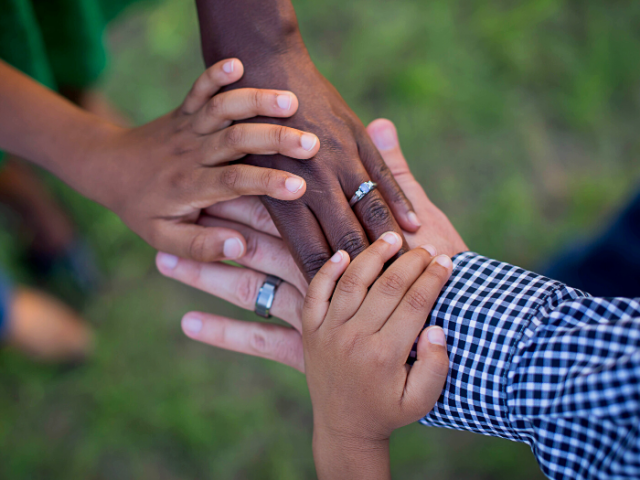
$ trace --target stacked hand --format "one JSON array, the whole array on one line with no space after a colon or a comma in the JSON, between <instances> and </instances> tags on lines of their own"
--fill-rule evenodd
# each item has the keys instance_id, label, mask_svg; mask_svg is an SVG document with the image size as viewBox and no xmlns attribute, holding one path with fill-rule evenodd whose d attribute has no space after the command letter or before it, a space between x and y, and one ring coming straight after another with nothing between
<instances>
[{"instance_id":1,"label":"stacked hand","mask_svg":"<svg viewBox=\"0 0 640 480\"><path fill-rule=\"evenodd\" d=\"M158 268L163 274L210 293L248 310L253 310L259 289L268 274L276 275L284 280L276 292L272 314L286 321L292 328L268 323L246 322L201 312L188 313L183 320L183 330L192 338L218 347L271 359L304 371L301 313L308 284L279 235L267 211L257 198L245 197L232 201L219 203L205 211L207 215L201 218L200 224L235 229L247 239L247 253L236 261L247 268L242 268L222 263L202 263L185 260L163 253L158 254ZM453 256L468 249L445 215L429 200L424 191L411 174L399 146L393 124L386 120L375 120L367 129L391 172L412 203L423 226L414 234L404 233L411 248L426 244L432 244L438 253Z\"/></svg>"},{"instance_id":2,"label":"stacked hand","mask_svg":"<svg viewBox=\"0 0 640 480\"><path fill-rule=\"evenodd\" d=\"M319 479L368 479L389 478L389 438L395 429L416 421L431 411L440 395L448 372L448 362L444 332L440 327L430 327L421 333L425 320L451 273L452 263L447 255L437 256L433 244L419 247L403 255L382 274L383 265L401 248L401 238L396 232L389 232L384 234L349 265L349 256L339 251L324 265L311 283L306 296L302 313L303 340L307 381L313 406L314 420L313 451ZM418 335L417 359L411 368L405 364L415 339Z\"/></svg>"},{"instance_id":3,"label":"stacked hand","mask_svg":"<svg viewBox=\"0 0 640 480\"><path fill-rule=\"evenodd\" d=\"M297 97L289 91L246 88L220 93L220 89L239 80L244 74L242 62L232 58L214 64L196 82L182 105L170 114L137 128L122 128L80 109L0 60L0 148L29 160L49 170L84 195L104 205L119 215L128 226L154 247L184 257L205 261L240 257L246 250L246 240L237 232L230 229L208 227L197 223L204 208L245 195L264 195L285 202L299 198L306 192L306 183L300 176L271 169L233 163L248 154L272 155L280 154L297 159L311 159L320 147L317 136L284 126L262 123L232 125L232 122L257 116L288 117L298 111Z\"/></svg>"},{"instance_id":4,"label":"stacked hand","mask_svg":"<svg viewBox=\"0 0 640 480\"><path fill-rule=\"evenodd\" d=\"M156 121L135 129L116 129L93 147L98 152L84 168L85 178L91 178L91 172L100 172L87 193L117 213L128 226L154 247L183 257L206 261L241 257L246 250L246 243L243 237L231 228L215 227L197 223L203 208L244 195L265 195L286 203L303 195L306 189L305 181L299 176L272 169L232 163L248 154L274 155L279 154L298 159L309 159L318 152L319 142L315 135L287 127L263 123L230 125L235 121L257 116L286 117L293 115L299 106L296 96L290 92L245 88L218 94L220 88L239 80L243 74L243 64L235 58L214 64L196 82L180 108Z\"/></svg>"}]
</instances>

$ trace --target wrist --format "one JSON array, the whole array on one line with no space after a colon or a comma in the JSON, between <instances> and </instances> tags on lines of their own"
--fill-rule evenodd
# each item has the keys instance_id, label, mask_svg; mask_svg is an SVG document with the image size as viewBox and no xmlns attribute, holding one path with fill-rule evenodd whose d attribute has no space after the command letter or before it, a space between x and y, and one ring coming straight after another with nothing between
<instances>
[{"instance_id":1,"label":"wrist","mask_svg":"<svg viewBox=\"0 0 640 480\"><path fill-rule=\"evenodd\" d=\"M294 52L307 52L300 33L296 15L290 0L197 0L198 14L200 26L202 47L205 63L209 66L225 58L239 57L246 65L252 67L248 71L257 67L266 67L273 62L273 57Z\"/></svg>"},{"instance_id":2,"label":"wrist","mask_svg":"<svg viewBox=\"0 0 640 480\"><path fill-rule=\"evenodd\" d=\"M361 436L352 436L321 428L315 427L313 437L313 453L318 477L322 480L338 478L363 479L373 480L390 478L389 455L389 438L369 438Z\"/></svg>"},{"instance_id":3,"label":"wrist","mask_svg":"<svg viewBox=\"0 0 640 480\"><path fill-rule=\"evenodd\" d=\"M111 165L104 159L111 157L109 153L115 143L115 138L125 129L91 115L83 121L79 122L73 136L70 140L72 146L66 154L59 160L52 162L54 166L51 170L55 175L84 196L105 206L111 208L112 203L106 190L110 182L106 181L108 177L107 172Z\"/></svg>"}]
</instances>

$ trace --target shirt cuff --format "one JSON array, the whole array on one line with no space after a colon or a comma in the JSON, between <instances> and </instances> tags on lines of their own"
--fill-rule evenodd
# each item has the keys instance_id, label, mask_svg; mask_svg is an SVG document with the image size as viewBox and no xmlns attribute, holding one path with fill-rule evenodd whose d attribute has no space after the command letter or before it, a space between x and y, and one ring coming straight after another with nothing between
<instances>
[{"instance_id":1,"label":"shirt cuff","mask_svg":"<svg viewBox=\"0 0 640 480\"><path fill-rule=\"evenodd\" d=\"M506 400L509 368L514 359L518 342L524 337L533 335L534 320L545 316L562 302L587 295L556 281L511 265L484 257L472 252L465 252L453 258L454 269L425 325L439 325L444 329L447 341L450 364L450 371L444 390L434 409L421 420L421 424L463 430L520 441L525 440L515 425L510 422Z\"/></svg>"}]
</instances>

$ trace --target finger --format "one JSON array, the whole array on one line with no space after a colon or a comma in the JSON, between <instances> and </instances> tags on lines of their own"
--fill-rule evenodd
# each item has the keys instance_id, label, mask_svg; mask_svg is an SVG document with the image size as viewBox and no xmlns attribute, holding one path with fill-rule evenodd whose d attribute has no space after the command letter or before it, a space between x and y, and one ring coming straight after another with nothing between
<instances>
[{"instance_id":1,"label":"finger","mask_svg":"<svg viewBox=\"0 0 640 480\"><path fill-rule=\"evenodd\" d=\"M318 139L314 134L304 132L292 128L279 125L265 124L244 123L234 125L224 129L212 135L206 141L204 150L206 157L202 159L203 164L212 166L237 160L249 154L270 155L279 154L298 159L308 159L314 156L320 147Z\"/></svg>"},{"instance_id":2,"label":"finger","mask_svg":"<svg viewBox=\"0 0 640 480\"><path fill-rule=\"evenodd\" d=\"M360 153L362 161L374 182L376 182L382 195L391 209L395 218L403 229L410 232L417 231L421 224L410 201L398 184L396 175L404 172L409 173L408 167L400 149L396 129L391 121L384 119L377 119L366 128L374 144L367 139L359 144ZM392 169L392 163L396 168Z\"/></svg>"},{"instance_id":3,"label":"finger","mask_svg":"<svg viewBox=\"0 0 640 480\"><path fill-rule=\"evenodd\" d=\"M388 232L383 235L353 261L338 283L335 290L329 311L335 326L347 321L355 315L366 296L369 288L375 281L382 270L386 262L396 254L402 245L400 236L394 232Z\"/></svg>"},{"instance_id":4,"label":"finger","mask_svg":"<svg viewBox=\"0 0 640 480\"><path fill-rule=\"evenodd\" d=\"M294 368L304 373L304 364L302 340L300 334L294 329L268 323L246 322L210 314L195 312L190 312L182 318L182 329L187 336L195 340L224 349L276 361Z\"/></svg>"},{"instance_id":5,"label":"finger","mask_svg":"<svg viewBox=\"0 0 640 480\"><path fill-rule=\"evenodd\" d=\"M266 275L248 268L242 268L222 263L208 263L196 262L179 258L165 253L159 252L156 258L156 264L159 271L166 276L208 293L249 311L254 311L258 293L266 279ZM272 315L282 319L296 329L301 330L301 312L304 299L301 293L290 284L284 282L277 288L274 298L274 302L270 311Z\"/></svg>"},{"instance_id":6,"label":"finger","mask_svg":"<svg viewBox=\"0 0 640 480\"><path fill-rule=\"evenodd\" d=\"M246 253L246 243L243 237L236 231L224 228L210 228L188 223L172 223L163 221L156 234L157 242L152 239L148 241L154 248L180 257L202 262L237 259Z\"/></svg>"},{"instance_id":7,"label":"finger","mask_svg":"<svg viewBox=\"0 0 640 480\"><path fill-rule=\"evenodd\" d=\"M369 124L366 129L369 135L379 151L382 158L396 180L405 176L413 176L405 159L398 142L396 130L394 125L390 120L384 119L376 119Z\"/></svg>"},{"instance_id":8,"label":"finger","mask_svg":"<svg viewBox=\"0 0 640 480\"><path fill-rule=\"evenodd\" d=\"M283 118L292 116L298 110L298 99L292 92L285 91L248 88L242 88L218 94L212 97L204 107L194 116L192 124L195 132L203 135L212 133L228 126L234 121L242 120L258 116Z\"/></svg>"},{"instance_id":9,"label":"finger","mask_svg":"<svg viewBox=\"0 0 640 480\"><path fill-rule=\"evenodd\" d=\"M302 315L303 323L303 327L305 334L316 331L323 323L329 309L331 299L338 280L349 264L350 259L346 252L338 251L331 258L318 272L309 286L304 302Z\"/></svg>"},{"instance_id":10,"label":"finger","mask_svg":"<svg viewBox=\"0 0 640 480\"><path fill-rule=\"evenodd\" d=\"M210 216L228 220L246 225L257 231L262 232L275 237L281 237L269 213L258 197L252 196L244 196L236 199L223 202L219 202L205 209L204 212Z\"/></svg>"},{"instance_id":11,"label":"finger","mask_svg":"<svg viewBox=\"0 0 640 480\"><path fill-rule=\"evenodd\" d=\"M372 241L387 231L394 231L400 234L403 241L403 248L400 252L400 254L404 253L409 250L408 246L404 240L401 229L392 214L389 208L378 189L374 189L368 193L352 207L347 207L352 209L358 220L366 232L368 238ZM370 180L367 172L362 167L362 170L350 170L343 174L340 180L344 190L346 198L351 199L355 193L363 183Z\"/></svg>"},{"instance_id":12,"label":"finger","mask_svg":"<svg viewBox=\"0 0 640 480\"><path fill-rule=\"evenodd\" d=\"M402 405L407 414L407 421L414 421L426 415L432 410L439 398L446 382L449 366L445 335L441 327L433 326L423 330L418 341L417 352L417 359L409 371L402 400Z\"/></svg>"},{"instance_id":13,"label":"finger","mask_svg":"<svg viewBox=\"0 0 640 480\"><path fill-rule=\"evenodd\" d=\"M439 255L432 260L422 275L415 281L389 319L379 332L393 344L403 364L410 352L415 340L423 327L428 316L443 288L452 273L452 263L449 257L445 255Z\"/></svg>"},{"instance_id":14,"label":"finger","mask_svg":"<svg viewBox=\"0 0 640 480\"><path fill-rule=\"evenodd\" d=\"M276 276L291 284L299 290L303 296L306 292L309 285L297 266L292 256L281 239L259 232L240 224L213 217L202 217L198 223L205 226L231 229L237 231L244 237L247 247L245 254L235 262L254 270Z\"/></svg>"},{"instance_id":15,"label":"finger","mask_svg":"<svg viewBox=\"0 0 640 480\"><path fill-rule=\"evenodd\" d=\"M393 263L389 267L375 282L360 308L358 317L362 323L360 327L363 331L376 332L385 325L401 302L406 301L406 297L418 279L425 271L437 253L436 249L431 245L424 246L414 249L403 255ZM417 333L412 337L412 341L417 337Z\"/></svg>"},{"instance_id":16,"label":"finger","mask_svg":"<svg viewBox=\"0 0 640 480\"><path fill-rule=\"evenodd\" d=\"M317 272L329 259L332 255L332 251L327 242L324 233L315 216L306 205L299 201L289 202L284 202L266 197L262 197L261 200L274 220L277 230L283 233L283 239L288 249L308 282L314 277Z\"/></svg>"},{"instance_id":17,"label":"finger","mask_svg":"<svg viewBox=\"0 0 640 480\"><path fill-rule=\"evenodd\" d=\"M205 208L217 202L231 200L240 196L251 195L264 195L286 201L294 200L302 196L306 190L306 182L299 176L283 171L272 169L239 164L220 167L198 169L195 177L184 188L190 196L196 197L191 199L191 204L196 208Z\"/></svg>"},{"instance_id":18,"label":"finger","mask_svg":"<svg viewBox=\"0 0 640 480\"><path fill-rule=\"evenodd\" d=\"M193 114L205 105L213 95L219 91L221 87L228 85L237 81L241 78L244 72L244 68L242 62L237 59L233 58L220 61L208 68L196 81L185 99L181 108L182 112L186 114Z\"/></svg>"},{"instance_id":19,"label":"finger","mask_svg":"<svg viewBox=\"0 0 640 480\"><path fill-rule=\"evenodd\" d=\"M327 200L313 206L312 209L315 216L318 220L333 251L342 250L346 251L350 256L352 260L369 246L369 239L358 218L350 206L345 196L341 185L337 184L333 188L327 185L325 193ZM372 238L374 241L377 237Z\"/></svg>"}]
</instances>

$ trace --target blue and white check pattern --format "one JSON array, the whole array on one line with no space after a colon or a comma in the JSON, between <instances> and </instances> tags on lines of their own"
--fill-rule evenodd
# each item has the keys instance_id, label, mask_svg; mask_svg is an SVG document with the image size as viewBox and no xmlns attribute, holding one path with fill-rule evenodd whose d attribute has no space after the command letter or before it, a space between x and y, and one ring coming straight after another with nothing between
<instances>
[{"instance_id":1,"label":"blue and white check pattern","mask_svg":"<svg viewBox=\"0 0 640 480\"><path fill-rule=\"evenodd\" d=\"M524 442L530 445L544 473L552 479L640 479L640 301L633 299L609 299L595 298L555 281L517 267L467 252L454 257L454 272L426 323L443 326L447 337L451 369L443 394L431 413L421 420L422 424L465 430Z\"/></svg>"}]
</instances>

